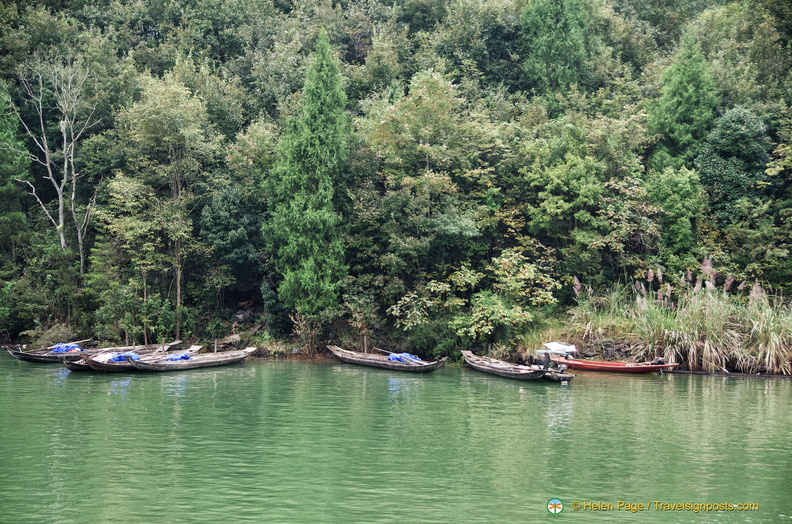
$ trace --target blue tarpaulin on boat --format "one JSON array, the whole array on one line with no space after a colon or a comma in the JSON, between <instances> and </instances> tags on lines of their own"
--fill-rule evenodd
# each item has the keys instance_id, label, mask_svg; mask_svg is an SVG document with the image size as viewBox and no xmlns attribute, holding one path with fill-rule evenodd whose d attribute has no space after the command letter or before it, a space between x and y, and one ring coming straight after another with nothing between
<instances>
[{"instance_id":1,"label":"blue tarpaulin on boat","mask_svg":"<svg viewBox=\"0 0 792 524\"><path fill-rule=\"evenodd\" d=\"M131 360L140 360L139 355L133 351L129 352L121 353L116 352L111 355L113 355L110 359L110 361L119 362L125 362L125 356L129 356Z\"/></svg>"},{"instance_id":2,"label":"blue tarpaulin on boat","mask_svg":"<svg viewBox=\"0 0 792 524\"><path fill-rule=\"evenodd\" d=\"M62 343L54 346L51 351L54 353L62 353L76 351L84 351L79 344L71 343Z\"/></svg>"},{"instance_id":3,"label":"blue tarpaulin on boat","mask_svg":"<svg viewBox=\"0 0 792 524\"><path fill-rule=\"evenodd\" d=\"M388 358L390 361L403 362L419 362L423 361L418 357L408 353L391 353Z\"/></svg>"},{"instance_id":4,"label":"blue tarpaulin on boat","mask_svg":"<svg viewBox=\"0 0 792 524\"><path fill-rule=\"evenodd\" d=\"M190 354L186 353L182 353L180 354L174 355L165 359L167 361L188 360L191 358Z\"/></svg>"}]
</instances>

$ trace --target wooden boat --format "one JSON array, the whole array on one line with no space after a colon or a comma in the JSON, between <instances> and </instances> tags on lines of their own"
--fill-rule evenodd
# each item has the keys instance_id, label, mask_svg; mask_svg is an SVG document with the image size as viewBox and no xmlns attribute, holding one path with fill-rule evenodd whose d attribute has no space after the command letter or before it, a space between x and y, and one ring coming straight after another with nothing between
<instances>
[{"instance_id":1,"label":"wooden boat","mask_svg":"<svg viewBox=\"0 0 792 524\"><path fill-rule=\"evenodd\" d=\"M152 353L156 351L164 351L172 347L181 343L181 339L167 344L155 344L128 346L105 347L100 349L95 349L65 353L60 361L71 371L91 371L93 368L89 366L87 359L101 355L126 352L131 351Z\"/></svg>"},{"instance_id":2,"label":"wooden boat","mask_svg":"<svg viewBox=\"0 0 792 524\"><path fill-rule=\"evenodd\" d=\"M177 371L226 365L239 362L255 352L259 348L255 347L249 347L242 350L227 351L223 352L190 354L188 359L174 360L167 360L174 356L154 356L144 357L139 360L133 360L128 356L124 358L136 369L142 371Z\"/></svg>"},{"instance_id":3,"label":"wooden boat","mask_svg":"<svg viewBox=\"0 0 792 524\"><path fill-rule=\"evenodd\" d=\"M63 362L64 357L71 353L56 352L54 351L60 344L50 347L25 351L20 349L6 348L9 354L16 359L23 361L37 363L59 363ZM77 341L66 343L69 344L83 344L90 341L90 339Z\"/></svg>"},{"instance_id":4,"label":"wooden boat","mask_svg":"<svg viewBox=\"0 0 792 524\"><path fill-rule=\"evenodd\" d=\"M418 359L404 358L405 361L391 360L388 356L372 353L361 353L343 349L337 346L326 346L336 358L344 362L348 363L393 370L423 373L433 372L441 367L446 361L448 357L444 357L436 361L425 361ZM394 355L405 355L403 354L387 352ZM386 350L379 350L377 351L386 352Z\"/></svg>"},{"instance_id":5,"label":"wooden boat","mask_svg":"<svg viewBox=\"0 0 792 524\"><path fill-rule=\"evenodd\" d=\"M462 353L466 363L472 368L484 372L504 377L522 380L535 380L540 379L547 373L547 369L539 366L529 366L510 363L505 361L492 358L479 356L474 354L470 351L463 350Z\"/></svg>"},{"instance_id":6,"label":"wooden boat","mask_svg":"<svg viewBox=\"0 0 792 524\"><path fill-rule=\"evenodd\" d=\"M172 350L173 346L180 344L182 341L175 341L165 345L154 345L140 346L131 349L125 348L109 348L108 351L88 356L82 359L82 363L88 370L104 372L126 372L135 371L135 368L125 359L119 361L113 359L124 353L134 353L140 356L164 356L178 352L198 353L202 346L192 346L186 350ZM68 368L70 363L64 362Z\"/></svg>"},{"instance_id":7,"label":"wooden boat","mask_svg":"<svg viewBox=\"0 0 792 524\"><path fill-rule=\"evenodd\" d=\"M64 357L63 361L62 361L66 368L72 371L80 372L83 371L90 371L91 369L86 362L86 359L79 355L71 355Z\"/></svg>"},{"instance_id":8,"label":"wooden boat","mask_svg":"<svg viewBox=\"0 0 792 524\"><path fill-rule=\"evenodd\" d=\"M661 363L643 362L639 363L619 361L610 361L588 360L573 359L560 356L552 356L551 360L557 364L567 365L569 369L581 370L632 373L647 373L672 369L680 364L678 363Z\"/></svg>"}]
</instances>

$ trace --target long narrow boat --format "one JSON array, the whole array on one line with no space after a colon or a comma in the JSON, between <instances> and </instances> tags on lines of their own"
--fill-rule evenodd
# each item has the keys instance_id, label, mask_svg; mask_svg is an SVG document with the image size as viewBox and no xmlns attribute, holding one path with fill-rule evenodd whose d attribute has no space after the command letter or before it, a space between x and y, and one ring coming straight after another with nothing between
<instances>
[{"instance_id":1,"label":"long narrow boat","mask_svg":"<svg viewBox=\"0 0 792 524\"><path fill-rule=\"evenodd\" d=\"M343 349L337 346L327 346L334 356L343 362L360 365L393 370L422 373L432 372L440 368L446 361L448 357L444 357L436 361L424 361L402 353L390 353L399 356L394 358L388 356L371 353L361 353Z\"/></svg>"},{"instance_id":2,"label":"long narrow boat","mask_svg":"<svg viewBox=\"0 0 792 524\"><path fill-rule=\"evenodd\" d=\"M533 366L519 365L488 357L484 357L476 355L470 351L462 350L462 354L468 366L476 370L504 377L522 380L535 380L543 378L548 369L538 366Z\"/></svg>"},{"instance_id":3,"label":"long narrow boat","mask_svg":"<svg viewBox=\"0 0 792 524\"><path fill-rule=\"evenodd\" d=\"M63 362L64 357L70 353L66 352L58 352L57 347L65 345L81 345L91 340L89 339L72 342L64 344L59 344L45 348L24 351L19 349L10 348L6 348L9 354L16 359L23 361L37 363L59 363Z\"/></svg>"},{"instance_id":4,"label":"long narrow boat","mask_svg":"<svg viewBox=\"0 0 792 524\"><path fill-rule=\"evenodd\" d=\"M62 362L65 366L65 367L71 371L81 372L84 371L90 371L91 369L86 362L87 356L83 357L82 355L77 354L75 355L68 355L63 358Z\"/></svg>"},{"instance_id":5,"label":"long narrow boat","mask_svg":"<svg viewBox=\"0 0 792 524\"><path fill-rule=\"evenodd\" d=\"M586 360L574 359L558 356L552 356L551 360L557 364L562 364L571 369L580 370L631 373L650 373L656 371L661 371L671 369L678 366L680 363L659 363L645 362L637 363L633 362L615 361Z\"/></svg>"},{"instance_id":6,"label":"long narrow boat","mask_svg":"<svg viewBox=\"0 0 792 524\"><path fill-rule=\"evenodd\" d=\"M87 356L76 362L77 366L81 366L88 369L77 369L82 370L106 372L124 372L135 371L135 369L123 356L124 354L137 355L138 357L149 356L164 356L180 351L171 349L182 341L175 341L164 345L160 344L141 346L132 349L124 348L110 348L105 352ZM200 350L202 346L193 346L184 351L190 353L196 353ZM70 364L68 360L63 363L71 369ZM76 364L72 361L71 366Z\"/></svg>"},{"instance_id":7,"label":"long narrow boat","mask_svg":"<svg viewBox=\"0 0 792 524\"><path fill-rule=\"evenodd\" d=\"M176 345L181 344L182 340L178 340L165 344L156 344L125 346L106 347L98 349L85 350L68 352L63 355L60 360L70 371L90 371L93 369L87 364L87 359L97 356L111 353L118 354L131 351L139 351L151 353L162 350L163 351Z\"/></svg>"},{"instance_id":8,"label":"long narrow boat","mask_svg":"<svg viewBox=\"0 0 792 524\"><path fill-rule=\"evenodd\" d=\"M177 371L226 365L239 362L255 352L259 348L255 347L249 347L242 350L237 350L213 353L193 354L187 354L185 358L180 358L176 355L166 356L144 357L139 360L134 360L128 356L124 357L135 369L143 371Z\"/></svg>"}]
</instances>

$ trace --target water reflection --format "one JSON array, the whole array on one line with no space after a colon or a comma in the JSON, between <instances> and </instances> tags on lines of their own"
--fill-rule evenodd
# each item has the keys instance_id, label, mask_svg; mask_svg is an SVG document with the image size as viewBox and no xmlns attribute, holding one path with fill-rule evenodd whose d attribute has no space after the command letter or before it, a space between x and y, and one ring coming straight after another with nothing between
<instances>
[{"instance_id":1,"label":"water reflection","mask_svg":"<svg viewBox=\"0 0 792 524\"><path fill-rule=\"evenodd\" d=\"M192 380L191 373L172 372L162 375L162 386L166 396L173 399L184 399L187 395L190 389L190 384Z\"/></svg>"},{"instance_id":2,"label":"water reflection","mask_svg":"<svg viewBox=\"0 0 792 524\"><path fill-rule=\"evenodd\" d=\"M53 379L53 383L59 386L64 385L66 378L70 375L70 371L66 367L62 365L52 364L30 364L35 367L46 366L52 368L51 375Z\"/></svg>"},{"instance_id":3,"label":"water reflection","mask_svg":"<svg viewBox=\"0 0 792 524\"><path fill-rule=\"evenodd\" d=\"M53 367L19 366L0 358L0 420L9 421L0 440L0 507L7 522L154 522L231 522L347 523L408 522L535 522L547 517L546 500L643 501L758 501L762 511L748 516L752 522L774 522L790 514L792 455L787 434L792 422L792 381L748 381L676 375L636 377L579 374L570 386L512 381L452 366L420 378L336 363L255 361L240 367L175 374L83 375L67 381ZM578 521L640 521L743 522L746 514L623 515L587 513Z\"/></svg>"},{"instance_id":4,"label":"water reflection","mask_svg":"<svg viewBox=\"0 0 792 524\"><path fill-rule=\"evenodd\" d=\"M419 379L399 376L389 376L387 387L389 401L396 401L408 397L410 392L414 389Z\"/></svg>"},{"instance_id":5,"label":"water reflection","mask_svg":"<svg viewBox=\"0 0 792 524\"><path fill-rule=\"evenodd\" d=\"M129 388L133 377L126 376L128 377L115 378L111 380L109 388L108 395L118 395L122 397L127 397L129 394Z\"/></svg>"},{"instance_id":6,"label":"water reflection","mask_svg":"<svg viewBox=\"0 0 792 524\"><path fill-rule=\"evenodd\" d=\"M545 418L548 431L551 438L562 439L571 439L573 411L573 405L572 394L568 388L557 387L552 394L548 394L544 404L546 408Z\"/></svg>"}]
</instances>

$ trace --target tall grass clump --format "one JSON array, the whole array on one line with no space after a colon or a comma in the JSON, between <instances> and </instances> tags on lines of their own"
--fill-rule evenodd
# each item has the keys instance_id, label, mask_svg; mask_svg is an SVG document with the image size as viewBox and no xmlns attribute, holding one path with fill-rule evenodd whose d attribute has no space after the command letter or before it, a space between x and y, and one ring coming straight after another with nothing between
<instances>
[{"instance_id":1,"label":"tall grass clump","mask_svg":"<svg viewBox=\"0 0 792 524\"><path fill-rule=\"evenodd\" d=\"M745 341L744 345L745 353L737 364L747 372L757 372L761 371L780 374L792 374L792 315L789 304L775 297L770 297L762 293L751 297L741 312L741 324L746 327Z\"/></svg>"},{"instance_id":2,"label":"tall grass clump","mask_svg":"<svg viewBox=\"0 0 792 524\"><path fill-rule=\"evenodd\" d=\"M582 342L590 342L596 344L604 340L609 340L622 334L629 329L629 325L627 311L630 303L631 291L629 287L624 285L616 285L599 294L594 293L590 288L584 291L576 279L575 293L578 297L578 305L570 311L567 323L575 339Z\"/></svg>"},{"instance_id":3,"label":"tall grass clump","mask_svg":"<svg viewBox=\"0 0 792 524\"><path fill-rule=\"evenodd\" d=\"M709 372L726 371L784 374L792 374L792 310L784 297L768 295L757 282L747 291L745 283L732 290L734 279L726 277L718 286L717 274L706 259L697 278L689 272L673 284L664 281L661 273L649 272L645 280L635 282L632 286L613 288L601 293L578 293L578 305L571 311L568 321L570 329L575 331L583 341L598 345L608 342L628 343L633 359L648 360L661 356L668 362L681 362L688 370Z\"/></svg>"}]
</instances>

